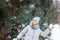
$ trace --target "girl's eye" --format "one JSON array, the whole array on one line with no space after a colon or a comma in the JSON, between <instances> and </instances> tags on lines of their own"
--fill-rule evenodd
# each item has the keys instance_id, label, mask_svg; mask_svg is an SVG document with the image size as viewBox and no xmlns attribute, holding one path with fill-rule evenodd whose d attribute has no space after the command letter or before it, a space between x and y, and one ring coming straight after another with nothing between
<instances>
[{"instance_id":1,"label":"girl's eye","mask_svg":"<svg viewBox=\"0 0 60 40\"><path fill-rule=\"evenodd\" d=\"M36 23L35 25L37 25Z\"/></svg>"}]
</instances>

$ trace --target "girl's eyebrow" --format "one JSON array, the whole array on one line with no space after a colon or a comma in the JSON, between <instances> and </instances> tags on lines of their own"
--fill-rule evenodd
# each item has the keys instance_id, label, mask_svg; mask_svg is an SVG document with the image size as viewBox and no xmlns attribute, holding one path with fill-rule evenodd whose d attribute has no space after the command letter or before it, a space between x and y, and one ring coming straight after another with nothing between
<instances>
[{"instance_id":1,"label":"girl's eyebrow","mask_svg":"<svg viewBox=\"0 0 60 40\"><path fill-rule=\"evenodd\" d=\"M36 25L39 23L35 24Z\"/></svg>"}]
</instances>

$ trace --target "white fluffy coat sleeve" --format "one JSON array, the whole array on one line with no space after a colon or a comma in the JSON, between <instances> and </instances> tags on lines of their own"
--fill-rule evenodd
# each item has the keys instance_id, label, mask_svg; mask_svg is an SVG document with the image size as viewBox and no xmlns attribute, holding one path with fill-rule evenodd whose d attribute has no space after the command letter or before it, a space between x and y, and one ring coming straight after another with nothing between
<instances>
[{"instance_id":1,"label":"white fluffy coat sleeve","mask_svg":"<svg viewBox=\"0 0 60 40\"><path fill-rule=\"evenodd\" d=\"M28 29L28 26L22 30L17 36L17 39L21 39L24 34L25 34Z\"/></svg>"},{"instance_id":2,"label":"white fluffy coat sleeve","mask_svg":"<svg viewBox=\"0 0 60 40\"><path fill-rule=\"evenodd\" d=\"M46 31L39 30L41 31L40 35L44 37L48 37L46 36L52 31L49 29L44 30Z\"/></svg>"}]
</instances>

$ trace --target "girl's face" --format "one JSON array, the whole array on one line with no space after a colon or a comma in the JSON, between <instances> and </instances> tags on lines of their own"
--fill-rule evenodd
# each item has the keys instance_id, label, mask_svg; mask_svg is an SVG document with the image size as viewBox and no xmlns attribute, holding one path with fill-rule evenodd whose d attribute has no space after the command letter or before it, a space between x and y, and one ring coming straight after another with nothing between
<instances>
[{"instance_id":1,"label":"girl's face","mask_svg":"<svg viewBox=\"0 0 60 40\"><path fill-rule=\"evenodd\" d=\"M32 22L32 28L34 28L34 27L37 23L36 19L35 21L34 19Z\"/></svg>"}]
</instances>

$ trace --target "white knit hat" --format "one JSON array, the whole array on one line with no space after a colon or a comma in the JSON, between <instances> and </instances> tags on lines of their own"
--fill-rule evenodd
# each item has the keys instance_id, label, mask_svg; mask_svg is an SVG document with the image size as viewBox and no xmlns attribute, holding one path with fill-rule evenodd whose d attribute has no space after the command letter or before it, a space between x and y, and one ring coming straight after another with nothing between
<instances>
[{"instance_id":1,"label":"white knit hat","mask_svg":"<svg viewBox=\"0 0 60 40\"><path fill-rule=\"evenodd\" d=\"M36 20L39 25L40 17L34 17L32 20L32 21L31 20L29 25L32 25L32 22L34 20Z\"/></svg>"},{"instance_id":2,"label":"white knit hat","mask_svg":"<svg viewBox=\"0 0 60 40\"><path fill-rule=\"evenodd\" d=\"M40 17L35 17L32 19L37 21L37 23L39 23L40 19Z\"/></svg>"}]
</instances>

